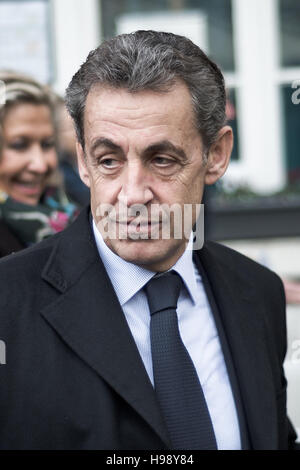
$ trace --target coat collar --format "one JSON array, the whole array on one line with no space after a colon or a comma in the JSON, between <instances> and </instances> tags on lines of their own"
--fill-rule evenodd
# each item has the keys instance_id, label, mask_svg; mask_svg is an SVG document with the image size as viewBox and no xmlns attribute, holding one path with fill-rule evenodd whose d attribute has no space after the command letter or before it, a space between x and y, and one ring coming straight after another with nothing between
<instances>
[{"instance_id":1,"label":"coat collar","mask_svg":"<svg viewBox=\"0 0 300 470\"><path fill-rule=\"evenodd\" d=\"M168 435L159 410L154 391L117 298L98 253L92 233L87 210L84 210L75 222L63 233L54 248L42 273L42 278L62 294L53 302L42 309L41 314L62 339L90 367L100 376L130 405L142 416L160 437L166 447L170 446Z\"/></svg>"},{"instance_id":2,"label":"coat collar","mask_svg":"<svg viewBox=\"0 0 300 470\"><path fill-rule=\"evenodd\" d=\"M97 248L100 256L122 307L129 300L141 290L154 275L154 271L150 271L145 268L124 260L110 250L103 239L93 220L93 231ZM197 282L192 257L193 238L191 237L188 246L184 252L172 268L180 275L191 298L195 304L197 295Z\"/></svg>"}]
</instances>

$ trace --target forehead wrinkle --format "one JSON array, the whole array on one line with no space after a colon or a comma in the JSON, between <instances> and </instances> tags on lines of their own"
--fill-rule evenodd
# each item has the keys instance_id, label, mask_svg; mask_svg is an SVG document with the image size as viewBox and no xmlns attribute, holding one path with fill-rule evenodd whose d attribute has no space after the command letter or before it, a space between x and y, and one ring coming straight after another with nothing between
<instances>
[{"instance_id":1,"label":"forehead wrinkle","mask_svg":"<svg viewBox=\"0 0 300 470\"><path fill-rule=\"evenodd\" d=\"M125 114L125 112L123 117L122 112L121 110L119 118L126 121L135 121L133 122L139 121L143 122L145 121L159 119L159 121L162 117L162 113L154 113L148 114L144 112L146 111L140 108L137 113L133 114Z\"/></svg>"},{"instance_id":2,"label":"forehead wrinkle","mask_svg":"<svg viewBox=\"0 0 300 470\"><path fill-rule=\"evenodd\" d=\"M143 129L147 132L151 131L154 128L168 128L168 124L159 122L150 125L146 125L142 121L139 126L130 127L136 120L129 120L129 122L124 122L120 121L116 122L107 118L106 119L100 118L91 120L87 116L86 124L91 131L92 126L99 122L99 128L95 130L99 133L106 132L108 129L108 133L111 134L111 131L117 130L118 128L121 129L133 131L137 131Z\"/></svg>"},{"instance_id":3,"label":"forehead wrinkle","mask_svg":"<svg viewBox=\"0 0 300 470\"><path fill-rule=\"evenodd\" d=\"M110 124L117 125L121 127L126 127L126 123L130 122L134 123L140 121L143 125L152 120L154 123L150 126L157 125L161 125L162 120L166 121L166 115L161 112L155 112L147 113L146 108L141 106L137 108L139 109L129 111L119 108L117 105L116 107L103 109L96 109L94 113L92 109L86 113L86 120L89 124L94 123L98 121ZM174 114L170 113L171 120ZM93 118L90 116L94 116Z\"/></svg>"}]
</instances>

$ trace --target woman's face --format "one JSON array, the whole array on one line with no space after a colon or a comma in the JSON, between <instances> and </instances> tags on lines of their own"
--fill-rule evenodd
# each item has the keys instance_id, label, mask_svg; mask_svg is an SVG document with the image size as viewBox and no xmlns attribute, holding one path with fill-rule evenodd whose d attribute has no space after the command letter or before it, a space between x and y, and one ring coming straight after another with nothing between
<instances>
[{"instance_id":1,"label":"woman's face","mask_svg":"<svg viewBox=\"0 0 300 470\"><path fill-rule=\"evenodd\" d=\"M0 157L0 188L14 199L25 204L34 205L38 203L47 183L49 177L57 166L57 159L55 147L54 128L51 119L51 113L48 106L42 104L38 105L34 104L21 103L14 106L6 113L3 124L2 131L3 140L2 151Z\"/></svg>"}]
</instances>

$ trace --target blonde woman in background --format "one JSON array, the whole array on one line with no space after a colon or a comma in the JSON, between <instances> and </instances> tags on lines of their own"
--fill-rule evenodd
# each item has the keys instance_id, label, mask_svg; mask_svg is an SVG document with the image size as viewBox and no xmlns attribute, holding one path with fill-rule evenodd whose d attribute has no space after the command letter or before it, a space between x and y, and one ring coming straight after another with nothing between
<instances>
[{"instance_id":1,"label":"blonde woman in background","mask_svg":"<svg viewBox=\"0 0 300 470\"><path fill-rule=\"evenodd\" d=\"M34 80L19 74L8 72L0 72L0 79L4 84L5 97L4 104L0 105L0 257L4 256L36 243L49 236L64 229L76 214L76 207L67 199L56 175L57 167L56 141L53 117L53 100L48 89Z\"/></svg>"}]
</instances>

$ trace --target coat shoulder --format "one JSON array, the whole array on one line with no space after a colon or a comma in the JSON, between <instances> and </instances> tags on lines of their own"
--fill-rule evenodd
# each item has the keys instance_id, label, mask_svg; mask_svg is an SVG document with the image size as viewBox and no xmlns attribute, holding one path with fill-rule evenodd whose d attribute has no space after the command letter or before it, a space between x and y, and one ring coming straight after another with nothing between
<instances>
[{"instance_id":1,"label":"coat shoulder","mask_svg":"<svg viewBox=\"0 0 300 470\"><path fill-rule=\"evenodd\" d=\"M259 279L265 279L267 283L271 282L282 284L280 277L274 271L243 254L222 244L209 241L203 246L203 256L207 257L207 256L211 257L219 264L226 269L237 272L236 274L247 278L257 283Z\"/></svg>"},{"instance_id":2,"label":"coat shoulder","mask_svg":"<svg viewBox=\"0 0 300 470\"><path fill-rule=\"evenodd\" d=\"M274 345L274 350L278 350L274 342L281 345L279 354L281 359L285 355L286 347L286 304L285 293L283 283L279 276L275 272L240 253L226 246L213 242L207 242L203 247L203 253L199 256L203 257L206 267L210 266L209 270L212 278L214 278L214 271L218 270L218 281L229 286L236 297L242 296L251 298L256 305L257 311L263 312L261 319L270 343Z\"/></svg>"},{"instance_id":3,"label":"coat shoulder","mask_svg":"<svg viewBox=\"0 0 300 470\"><path fill-rule=\"evenodd\" d=\"M22 282L31 282L37 273L40 275L50 253L60 237L60 233L52 237L33 246L1 258L0 263L0 285L4 286L15 280L21 285Z\"/></svg>"},{"instance_id":4,"label":"coat shoulder","mask_svg":"<svg viewBox=\"0 0 300 470\"><path fill-rule=\"evenodd\" d=\"M24 247L23 245L16 235L11 230L7 225L1 218L0 220L0 257L3 257L8 255L12 253L12 252L16 252L23 249Z\"/></svg>"},{"instance_id":5,"label":"coat shoulder","mask_svg":"<svg viewBox=\"0 0 300 470\"><path fill-rule=\"evenodd\" d=\"M87 207L86 209L82 211L72 224L64 230L34 245L19 252L6 256L0 260L0 285L13 277L17 277L21 283L24 278L30 282L30 276L34 273L40 275L51 252L57 246L63 241L65 247L68 247L72 248L74 239L81 239L88 240L90 233L88 220L89 214Z\"/></svg>"}]
</instances>

